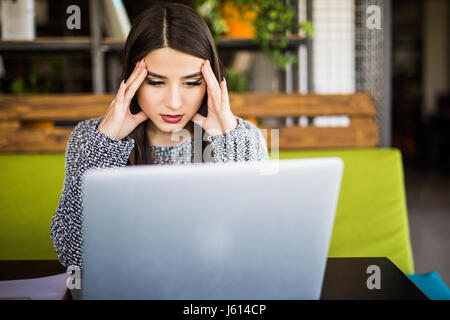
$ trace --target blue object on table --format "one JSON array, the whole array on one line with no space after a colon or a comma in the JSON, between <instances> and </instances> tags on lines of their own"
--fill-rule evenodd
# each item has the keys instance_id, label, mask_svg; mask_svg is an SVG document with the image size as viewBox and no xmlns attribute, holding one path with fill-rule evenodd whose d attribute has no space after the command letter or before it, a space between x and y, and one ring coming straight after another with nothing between
<instances>
[{"instance_id":1,"label":"blue object on table","mask_svg":"<svg viewBox=\"0 0 450 320\"><path fill-rule=\"evenodd\" d=\"M450 300L450 290L446 285L437 272L433 271L425 274L413 274L407 275L412 282L425 294L427 295L429 299L434 300Z\"/></svg>"}]
</instances>

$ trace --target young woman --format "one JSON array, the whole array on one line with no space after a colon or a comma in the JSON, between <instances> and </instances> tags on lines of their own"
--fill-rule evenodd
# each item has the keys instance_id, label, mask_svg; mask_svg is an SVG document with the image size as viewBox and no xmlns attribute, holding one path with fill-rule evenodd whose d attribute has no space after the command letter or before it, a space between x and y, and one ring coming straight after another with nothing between
<instances>
[{"instance_id":1,"label":"young woman","mask_svg":"<svg viewBox=\"0 0 450 320\"><path fill-rule=\"evenodd\" d=\"M185 5L172 3L163 3L152 6L141 14L133 25L127 39L124 52L122 82L105 115L101 117L82 121L75 127L69 138L66 153L66 171L64 185L58 206L51 223L51 237L59 260L64 266L75 265L82 268L82 203L81 182L83 173L90 168L122 167L128 165L151 164L180 164L200 162L258 161L268 159L267 143L259 130L254 124L232 114L225 80L218 82L222 77L219 60L212 36L206 24L196 11ZM201 132L200 139L195 138L196 132ZM188 138L179 143L179 137Z\"/></svg>"}]
</instances>

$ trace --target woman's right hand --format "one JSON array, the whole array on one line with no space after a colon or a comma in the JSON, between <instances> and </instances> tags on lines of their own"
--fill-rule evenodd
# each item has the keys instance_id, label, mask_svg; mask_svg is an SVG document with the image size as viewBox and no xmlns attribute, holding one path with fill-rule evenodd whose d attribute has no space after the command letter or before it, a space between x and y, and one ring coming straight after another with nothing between
<instances>
[{"instance_id":1,"label":"woman's right hand","mask_svg":"<svg viewBox=\"0 0 450 320\"><path fill-rule=\"evenodd\" d=\"M143 59L137 63L132 73L125 83L123 79L115 97L111 103L104 117L98 126L97 130L115 140L121 140L129 135L137 126L149 117L142 111L139 112L133 115L130 110L130 103L136 92L147 75L147 69L144 59Z\"/></svg>"}]
</instances>

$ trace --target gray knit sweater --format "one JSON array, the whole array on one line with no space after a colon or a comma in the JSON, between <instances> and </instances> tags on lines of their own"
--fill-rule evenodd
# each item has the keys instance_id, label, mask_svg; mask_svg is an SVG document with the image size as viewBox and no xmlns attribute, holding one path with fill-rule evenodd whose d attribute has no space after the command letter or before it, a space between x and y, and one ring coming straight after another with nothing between
<instances>
[{"instance_id":1,"label":"gray knit sweater","mask_svg":"<svg viewBox=\"0 0 450 320\"><path fill-rule=\"evenodd\" d=\"M58 258L63 266L75 265L82 268L82 197L81 186L83 173L92 168L109 168L126 166L135 141L129 136L121 140L114 140L97 130L98 125L103 117L82 121L77 124L69 137L65 157L65 176L63 188L57 209L53 216L50 233ZM267 144L260 130L252 123L237 116L238 126L227 133L214 136L207 135L206 139L211 143L213 162L252 161L268 160ZM151 146L156 164L182 164L193 163L193 139L168 147Z\"/></svg>"}]
</instances>

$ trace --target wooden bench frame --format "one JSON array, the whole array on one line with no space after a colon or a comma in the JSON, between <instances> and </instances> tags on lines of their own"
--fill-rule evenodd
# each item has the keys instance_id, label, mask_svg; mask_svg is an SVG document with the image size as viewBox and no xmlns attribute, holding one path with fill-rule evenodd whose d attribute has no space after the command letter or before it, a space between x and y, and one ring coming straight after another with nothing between
<instances>
[{"instance_id":1,"label":"wooden bench frame","mask_svg":"<svg viewBox=\"0 0 450 320\"><path fill-rule=\"evenodd\" d=\"M266 138L269 149L272 144L272 129L279 129L279 150L331 148L375 147L379 145L379 131L375 121L375 105L372 95L368 93L340 94L329 95L317 94L254 93L238 94L230 93L230 104L234 114L247 119L270 118L333 116L348 116L350 120L350 125L346 127L284 126L277 128L270 126L258 126ZM56 121L76 121L103 116L114 96L113 94L62 94L40 95L18 95L2 94L0 98L0 152L4 153L39 152L65 152L68 138L73 128L69 127L56 127L52 124Z\"/></svg>"}]
</instances>

